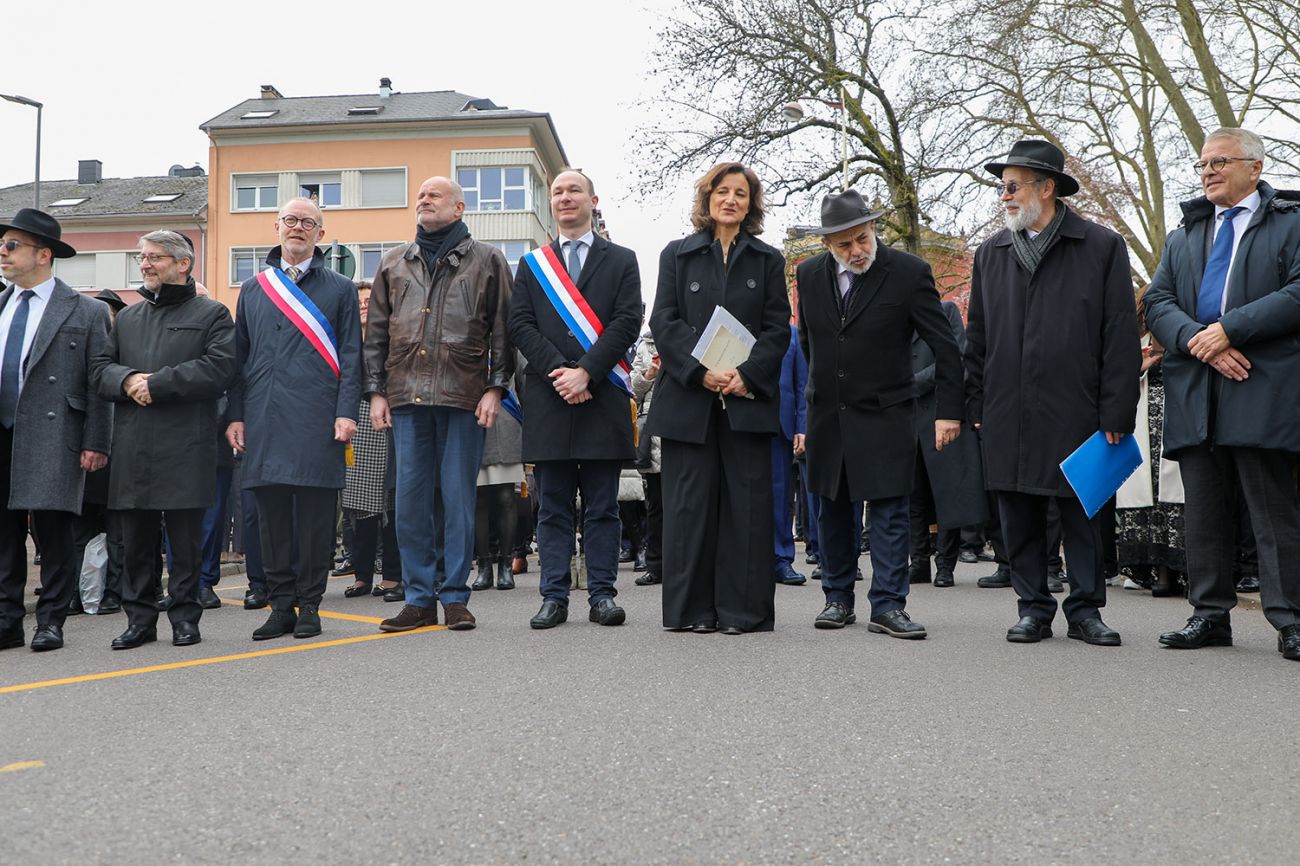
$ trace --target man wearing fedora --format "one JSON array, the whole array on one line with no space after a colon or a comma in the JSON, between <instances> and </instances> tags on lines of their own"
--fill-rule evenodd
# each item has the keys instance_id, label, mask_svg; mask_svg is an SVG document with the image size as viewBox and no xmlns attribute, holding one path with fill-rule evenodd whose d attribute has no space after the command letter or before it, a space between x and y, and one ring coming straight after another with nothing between
<instances>
[{"instance_id":1,"label":"man wearing fedora","mask_svg":"<svg viewBox=\"0 0 1300 866\"><path fill-rule=\"evenodd\" d=\"M74 517L81 511L86 473L101 470L107 462L111 436L112 407L98 398L88 378L90 359L107 344L110 318L107 306L77 292L52 275L53 258L73 258L75 250L61 240L61 226L54 218L36 209L23 209L0 228L0 272L12 285L0 295L0 496L5 501L0 513L0 650L23 646L24 593L27 581L27 514L29 510L42 544L41 577L43 588L36 611L37 624L30 648L39 652L63 647L63 624L77 587L80 563L74 561Z\"/></svg>"},{"instance_id":2,"label":"man wearing fedora","mask_svg":"<svg viewBox=\"0 0 1300 866\"><path fill-rule=\"evenodd\" d=\"M1113 445L1134 429L1141 363L1133 289L1126 246L1119 234L1080 217L1061 200L1079 190L1078 183L1064 171L1064 153L1047 141L1023 140L1015 144L1005 160L984 166L1002 181L996 186L1004 208L1005 227L982 244L976 252L968 314L966 359L970 386L969 418L980 432L986 487L995 493L1020 619L1007 633L1007 641L1031 643L1050 637L1057 604L1048 589L1047 511L1052 497L1058 497L1070 589L1063 606L1068 625L1067 636L1096 645L1119 646L1121 636L1102 621L1100 611L1106 602L1100 518L1089 519L1058 465L1088 438L1102 430Z\"/></svg>"},{"instance_id":3,"label":"man wearing fedora","mask_svg":"<svg viewBox=\"0 0 1300 866\"><path fill-rule=\"evenodd\" d=\"M960 354L938 297L930 266L918 257L878 244L874 222L884 211L869 207L855 190L823 199L820 227L812 230L822 236L827 251L800 264L797 271L799 339L808 364L806 440L808 487L822 501L819 523L822 582L827 604L813 624L818 628L841 628L855 622L854 583L858 554L853 527L855 502L870 501L869 537L872 567L869 631L900 638L923 639L927 631L904 612L908 592L909 498L914 482L916 452L914 420L912 341L914 332L932 349L935 359L935 447L941 449L958 437L964 412L963 375Z\"/></svg>"}]
</instances>

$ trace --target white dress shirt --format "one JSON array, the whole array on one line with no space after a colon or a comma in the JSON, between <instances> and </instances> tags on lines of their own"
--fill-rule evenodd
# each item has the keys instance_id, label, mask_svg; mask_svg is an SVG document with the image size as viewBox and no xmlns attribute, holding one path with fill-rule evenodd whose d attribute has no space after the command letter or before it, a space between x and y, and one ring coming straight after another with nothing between
<instances>
[{"instance_id":1,"label":"white dress shirt","mask_svg":"<svg viewBox=\"0 0 1300 866\"><path fill-rule=\"evenodd\" d=\"M35 293L28 301L29 310L23 342L22 356L24 360L19 372L19 391L25 382L26 360L45 309L55 287L55 278L50 279L32 288ZM10 329L23 289L15 284L11 298L0 313L0 358L4 358Z\"/></svg>"},{"instance_id":2,"label":"white dress shirt","mask_svg":"<svg viewBox=\"0 0 1300 866\"><path fill-rule=\"evenodd\" d=\"M1221 300L1221 314L1225 312L1228 299L1228 293L1227 288L1230 284L1232 273L1232 266L1235 262L1235 256L1245 231L1254 214L1261 206L1262 200L1259 192L1255 191L1236 205L1244 209L1234 216L1233 221L1234 236L1229 267L1225 279L1224 289ZM1215 210L1214 237L1216 237L1224 222L1222 216L1229 208L1216 205ZM1210 239L1212 248L1214 238Z\"/></svg>"}]
</instances>

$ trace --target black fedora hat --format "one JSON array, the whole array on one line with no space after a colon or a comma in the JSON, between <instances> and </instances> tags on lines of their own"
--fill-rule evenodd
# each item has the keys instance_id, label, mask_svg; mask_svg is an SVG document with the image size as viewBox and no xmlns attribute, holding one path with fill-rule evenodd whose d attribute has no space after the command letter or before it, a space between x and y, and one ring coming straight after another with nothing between
<instances>
[{"instance_id":1,"label":"black fedora hat","mask_svg":"<svg viewBox=\"0 0 1300 866\"><path fill-rule=\"evenodd\" d=\"M57 220L45 212L32 208L23 208L8 222L0 223L0 234L11 229L22 231L37 237L44 241L50 247L55 258L70 258L76 255L75 249L61 240L61 226Z\"/></svg>"},{"instance_id":2,"label":"black fedora hat","mask_svg":"<svg viewBox=\"0 0 1300 866\"><path fill-rule=\"evenodd\" d=\"M1015 142L1004 161L987 163L984 168L995 176L1001 178L1003 170L1008 167L1022 167L1046 173L1057 179L1057 195L1064 197L1078 192L1079 186L1076 180L1064 171L1064 154L1059 148L1047 141L1028 139Z\"/></svg>"},{"instance_id":3,"label":"black fedora hat","mask_svg":"<svg viewBox=\"0 0 1300 866\"><path fill-rule=\"evenodd\" d=\"M808 229L815 235L829 235L877 219L884 213L884 209L874 209L866 204L859 193L853 189L840 194L828 194L821 203L821 226Z\"/></svg>"},{"instance_id":4,"label":"black fedora hat","mask_svg":"<svg viewBox=\"0 0 1300 866\"><path fill-rule=\"evenodd\" d=\"M127 302L116 292L111 289L103 289L93 297L106 303L116 312L128 306Z\"/></svg>"}]
</instances>

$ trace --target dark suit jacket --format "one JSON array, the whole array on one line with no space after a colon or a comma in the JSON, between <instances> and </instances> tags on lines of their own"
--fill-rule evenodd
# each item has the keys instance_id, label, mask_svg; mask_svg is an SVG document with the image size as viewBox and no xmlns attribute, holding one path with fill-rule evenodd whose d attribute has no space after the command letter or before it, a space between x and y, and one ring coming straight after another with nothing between
<instances>
[{"instance_id":1,"label":"dark suit jacket","mask_svg":"<svg viewBox=\"0 0 1300 866\"><path fill-rule=\"evenodd\" d=\"M650 434L684 442L703 443L717 395L702 386L706 369L690 354L717 306L723 306L757 338L749 358L737 368L753 398L726 397L726 418L734 431L776 434L780 429L778 392L782 359L790 341L790 312L784 276L784 258L778 250L742 231L724 267L720 248L710 232L699 232L669 244L661 255L658 285L651 325L663 366L647 425Z\"/></svg>"},{"instance_id":2,"label":"dark suit jacket","mask_svg":"<svg viewBox=\"0 0 1300 866\"><path fill-rule=\"evenodd\" d=\"M850 498L856 501L909 495L913 487L916 456L911 342L917 332L936 354L936 400L939 417L958 421L965 417L961 357L938 298L929 264L914 256L879 244L873 266L857 282L843 314L840 310L836 260L827 252L805 261L798 267L800 341L809 362L807 451L809 489L824 497L836 496L842 471L847 475Z\"/></svg>"},{"instance_id":3,"label":"dark suit jacket","mask_svg":"<svg viewBox=\"0 0 1300 866\"><path fill-rule=\"evenodd\" d=\"M639 335L642 315L639 268L634 252L595 235L576 287L605 328L590 349L586 351L549 301L527 263L521 260L515 277L508 328L512 343L527 361L521 398L523 410L523 460L530 463L553 460L633 460L632 400L607 377ZM556 392L547 374L565 365L580 367L590 374L592 401L570 406ZM551 246L562 259L558 240Z\"/></svg>"},{"instance_id":4,"label":"dark suit jacket","mask_svg":"<svg viewBox=\"0 0 1300 866\"><path fill-rule=\"evenodd\" d=\"M790 325L791 341L782 361L780 388L780 412L781 434L786 440L792 440L795 435L806 433L806 405L804 396L808 375L807 362L799 345L796 326Z\"/></svg>"}]
</instances>

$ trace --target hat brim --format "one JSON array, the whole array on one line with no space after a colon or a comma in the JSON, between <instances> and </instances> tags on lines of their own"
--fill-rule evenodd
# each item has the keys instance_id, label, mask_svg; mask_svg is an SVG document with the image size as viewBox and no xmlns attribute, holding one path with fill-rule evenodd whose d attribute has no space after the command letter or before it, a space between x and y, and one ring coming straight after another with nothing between
<instances>
[{"instance_id":1,"label":"hat brim","mask_svg":"<svg viewBox=\"0 0 1300 866\"><path fill-rule=\"evenodd\" d=\"M986 164L984 168L995 177L1001 178L1003 170L1008 167L1014 167L1025 168L1046 174L1054 178L1057 182L1057 194L1061 197L1073 195L1079 191L1079 185L1073 177L1046 164L1035 160L1010 158L1004 162L994 162Z\"/></svg>"},{"instance_id":2,"label":"hat brim","mask_svg":"<svg viewBox=\"0 0 1300 866\"><path fill-rule=\"evenodd\" d=\"M846 222L835 225L809 228L809 232L816 235L825 236L849 229L878 219L885 214L884 208L863 215Z\"/></svg>"},{"instance_id":3,"label":"hat brim","mask_svg":"<svg viewBox=\"0 0 1300 866\"><path fill-rule=\"evenodd\" d=\"M74 248L61 240L55 239L34 231L30 228L22 225L0 224L0 235L9 230L21 231L39 239L52 250L53 258L72 258L77 254Z\"/></svg>"}]
</instances>

